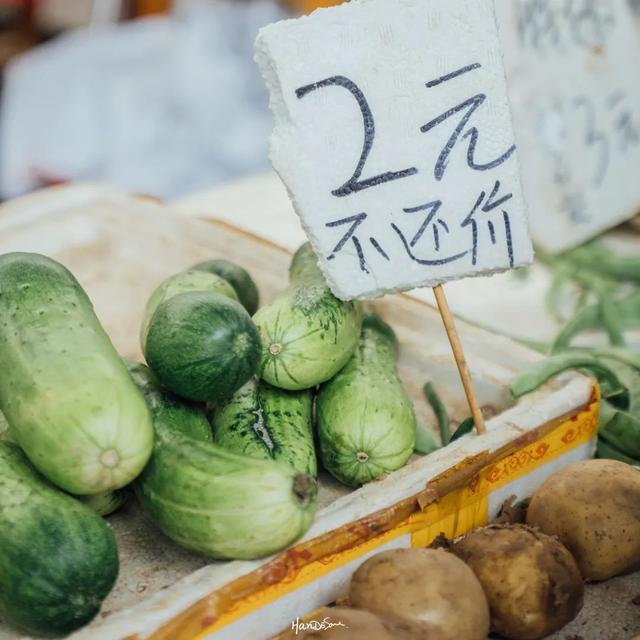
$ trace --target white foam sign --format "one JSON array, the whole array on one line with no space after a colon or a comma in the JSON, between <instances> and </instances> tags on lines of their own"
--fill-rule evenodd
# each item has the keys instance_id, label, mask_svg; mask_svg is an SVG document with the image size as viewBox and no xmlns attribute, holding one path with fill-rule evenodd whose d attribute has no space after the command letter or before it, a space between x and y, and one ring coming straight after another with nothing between
<instances>
[{"instance_id":1,"label":"white foam sign","mask_svg":"<svg viewBox=\"0 0 640 640\"><path fill-rule=\"evenodd\" d=\"M262 29L256 42L256 58L270 91L275 124L271 142L271 161L283 180L334 294L344 299L376 297L390 291L435 285L451 279L500 271L528 263L532 260L493 3L488 0L356 0L300 18L272 24Z\"/></svg>"},{"instance_id":2,"label":"white foam sign","mask_svg":"<svg viewBox=\"0 0 640 640\"><path fill-rule=\"evenodd\" d=\"M576 245L640 212L640 182L638 175L640 155L640 33L634 13L640 10L638 0L496 0L511 101L532 233L535 241L548 250L557 251Z\"/></svg>"}]
</instances>

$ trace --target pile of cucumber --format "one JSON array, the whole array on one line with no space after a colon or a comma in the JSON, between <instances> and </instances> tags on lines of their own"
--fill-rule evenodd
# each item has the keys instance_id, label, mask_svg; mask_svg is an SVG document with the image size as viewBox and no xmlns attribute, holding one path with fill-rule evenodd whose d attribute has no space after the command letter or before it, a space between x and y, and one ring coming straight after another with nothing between
<instances>
[{"instance_id":1,"label":"pile of cucumber","mask_svg":"<svg viewBox=\"0 0 640 640\"><path fill-rule=\"evenodd\" d=\"M35 635L64 635L92 620L119 574L117 544L104 516L117 509L132 492L153 522L168 536L186 548L217 559L253 559L275 553L293 543L309 529L316 510L318 460L340 482L354 488L404 466L416 445L416 421L412 405L400 382L396 367L397 343L393 330L374 313L364 312L360 303L339 301L329 290L309 245L302 246L292 260L289 286L262 309L254 282L242 267L222 259L201 263L162 282L149 299L140 328L140 341L147 365L121 359L98 320L89 299L71 272L53 260L37 254L15 253L0 256L0 357L3 363L0 392L0 618Z\"/></svg>"}]
</instances>

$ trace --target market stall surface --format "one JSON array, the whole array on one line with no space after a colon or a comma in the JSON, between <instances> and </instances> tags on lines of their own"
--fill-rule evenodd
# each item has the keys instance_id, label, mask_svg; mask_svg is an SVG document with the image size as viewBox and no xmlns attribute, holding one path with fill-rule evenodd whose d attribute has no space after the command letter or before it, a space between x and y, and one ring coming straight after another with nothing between
<instances>
[{"instance_id":1,"label":"market stall surface","mask_svg":"<svg viewBox=\"0 0 640 640\"><path fill-rule=\"evenodd\" d=\"M585 599L583 608L579 615L572 622L556 633L547 637L551 640L630 640L640 634L640 571L626 576L620 576L601 583L588 584L585 591Z\"/></svg>"}]
</instances>

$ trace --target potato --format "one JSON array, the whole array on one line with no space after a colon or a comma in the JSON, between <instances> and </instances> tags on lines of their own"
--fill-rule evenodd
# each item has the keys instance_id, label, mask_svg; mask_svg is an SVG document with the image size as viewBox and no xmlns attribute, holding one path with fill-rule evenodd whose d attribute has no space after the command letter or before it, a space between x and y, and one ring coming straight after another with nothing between
<instances>
[{"instance_id":1,"label":"potato","mask_svg":"<svg viewBox=\"0 0 640 640\"><path fill-rule=\"evenodd\" d=\"M492 630L504 637L516 640L532 640L543 637L561 628L575 617L582 607L584 591L584 586L577 564L567 549L555 539L519 524L511 525L493 525L472 531L454 544L452 551L469 565L480 581L489 603Z\"/></svg>"},{"instance_id":2,"label":"potato","mask_svg":"<svg viewBox=\"0 0 640 640\"><path fill-rule=\"evenodd\" d=\"M527 524L537 527L545 533L557 536L573 555L585 580L594 581L603 580L640 567L640 471L624 463L612 460L598 459L571 464L550 476L533 496L527 513Z\"/></svg>"},{"instance_id":3,"label":"potato","mask_svg":"<svg viewBox=\"0 0 640 640\"><path fill-rule=\"evenodd\" d=\"M375 555L363 563L353 575L349 593L349 603L355 607L369 610L379 615L387 615L405 620L423 632L423 637L435 640L484 640L489 632L489 609L479 581L469 567L452 554L442 549L426 549L409 548L385 551Z\"/></svg>"},{"instance_id":4,"label":"potato","mask_svg":"<svg viewBox=\"0 0 640 640\"><path fill-rule=\"evenodd\" d=\"M283 635L278 635L278 640L416 640L432 640L430 636L421 634L419 630L413 631L411 625L399 620L381 618L370 612L344 607L327 608L317 611L310 619L298 622L300 626L292 629Z\"/></svg>"}]
</instances>

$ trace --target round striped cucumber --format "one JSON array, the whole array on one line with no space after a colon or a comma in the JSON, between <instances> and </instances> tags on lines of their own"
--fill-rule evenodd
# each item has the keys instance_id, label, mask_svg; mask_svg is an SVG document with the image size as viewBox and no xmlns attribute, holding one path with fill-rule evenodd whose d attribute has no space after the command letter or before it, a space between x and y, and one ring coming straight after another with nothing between
<instances>
[{"instance_id":1,"label":"round striped cucumber","mask_svg":"<svg viewBox=\"0 0 640 640\"><path fill-rule=\"evenodd\" d=\"M86 624L96 615L103 600L112 588L118 574L118 559L116 541L110 529L100 516L74 498L56 489L37 473L17 446L0 441L0 616L13 625L31 634L53 636L65 635Z\"/></svg>"},{"instance_id":2,"label":"round striped cucumber","mask_svg":"<svg viewBox=\"0 0 640 640\"><path fill-rule=\"evenodd\" d=\"M200 270L191 270L175 274L166 279L154 290L145 307L140 332L140 345L144 352L149 323L153 314L159 305L166 300L178 294L193 291L207 291L220 294L234 300L239 299L232 285L226 280L218 275Z\"/></svg>"},{"instance_id":3,"label":"round striped cucumber","mask_svg":"<svg viewBox=\"0 0 640 640\"><path fill-rule=\"evenodd\" d=\"M199 263L191 268L194 270L200 270L215 274L223 278L231 284L238 296L239 300L251 316L257 311L259 304L259 292L253 280L250 275L245 269L231 261L220 259L215 259Z\"/></svg>"},{"instance_id":4,"label":"round striped cucumber","mask_svg":"<svg viewBox=\"0 0 640 640\"><path fill-rule=\"evenodd\" d=\"M254 378L237 391L229 402L216 408L212 421L214 442L227 450L254 457L265 459L281 460L301 472L316 476L317 467L312 428L312 395L310 390L290 391L279 389Z\"/></svg>"},{"instance_id":5,"label":"round striped cucumber","mask_svg":"<svg viewBox=\"0 0 640 640\"><path fill-rule=\"evenodd\" d=\"M291 266L289 287L278 295L270 304L263 307L255 314L254 321L260 332L262 343L261 378L272 385L283 389L297 390L310 388L331 378L348 362L356 347L361 330L362 310L359 301L344 302L333 296L318 266L310 245L305 244L297 251Z\"/></svg>"},{"instance_id":6,"label":"round striped cucumber","mask_svg":"<svg viewBox=\"0 0 640 640\"><path fill-rule=\"evenodd\" d=\"M315 514L317 485L314 478L283 464L268 460L261 460L230 452L202 438L199 430L185 429L185 421L175 412L166 410L159 396L146 392L146 396L152 410L156 438L150 462L134 484L140 502L156 524L165 534L186 548L219 559L253 559L274 553L291 544L309 528Z\"/></svg>"},{"instance_id":7,"label":"round striped cucumber","mask_svg":"<svg viewBox=\"0 0 640 640\"><path fill-rule=\"evenodd\" d=\"M153 315L149 326L145 348L146 361L162 386L183 398L195 401L219 402L230 398L234 392L254 375L258 367L260 358L260 337L246 310L237 302L216 293L202 292L192 292L175 295L161 303Z\"/></svg>"},{"instance_id":8,"label":"round striped cucumber","mask_svg":"<svg viewBox=\"0 0 640 640\"><path fill-rule=\"evenodd\" d=\"M374 313L366 313L361 337L353 358L333 379L322 386L317 397L316 408L318 435L323 465L338 480L350 486L357 486L398 469L406 463L414 449L416 436L416 420L412 403L406 393L398 376L396 365L397 345L393 330Z\"/></svg>"},{"instance_id":9,"label":"round striped cucumber","mask_svg":"<svg viewBox=\"0 0 640 640\"><path fill-rule=\"evenodd\" d=\"M10 425L12 435L38 470L60 487L74 494L92 494L119 488L131 482L143 468L151 453L153 434L150 416L141 393L133 383L125 367L95 315L90 300L71 273L57 262L38 254L14 253L0 256L0 409Z\"/></svg>"}]
</instances>

